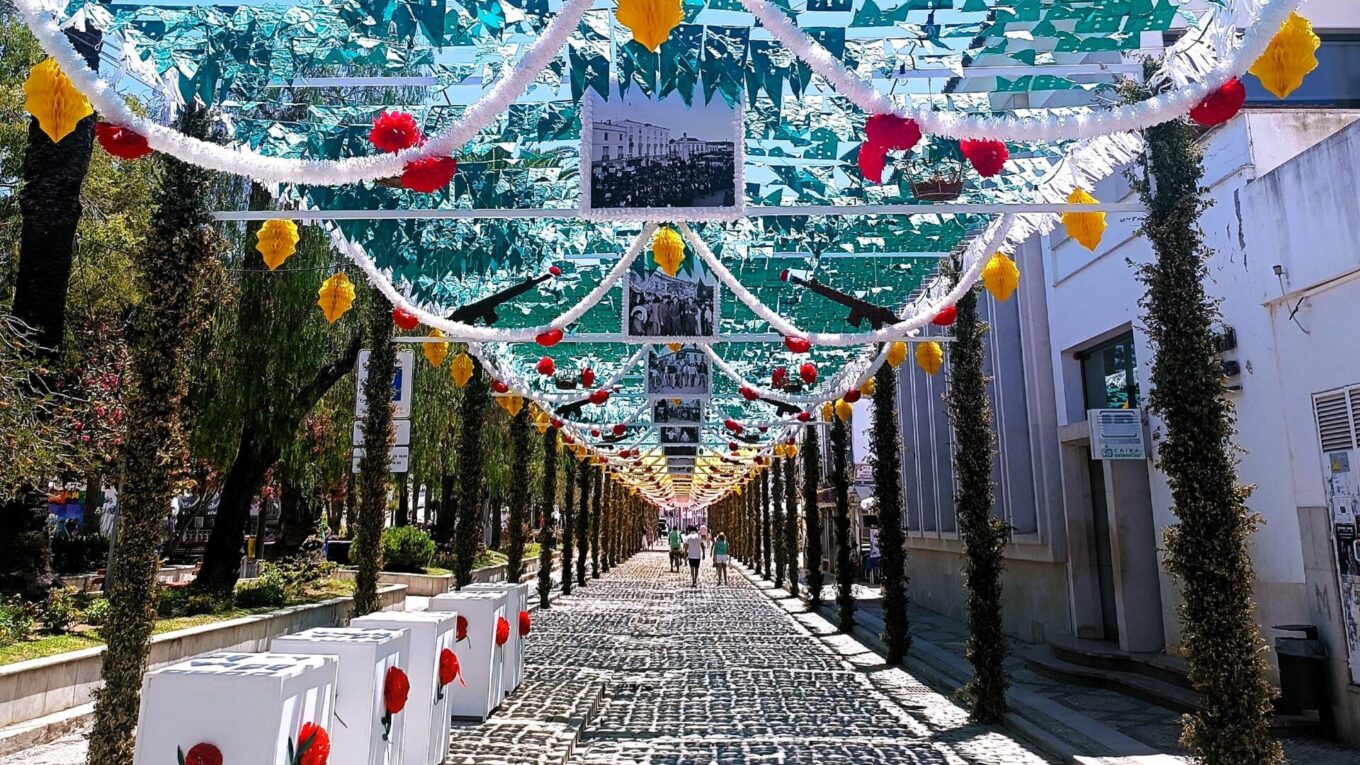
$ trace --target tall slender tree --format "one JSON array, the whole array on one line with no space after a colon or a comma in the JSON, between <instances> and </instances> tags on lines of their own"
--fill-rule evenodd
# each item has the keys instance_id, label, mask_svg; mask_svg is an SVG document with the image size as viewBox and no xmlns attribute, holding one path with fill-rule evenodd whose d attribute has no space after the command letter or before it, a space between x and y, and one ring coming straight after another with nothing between
<instances>
[{"instance_id":1,"label":"tall slender tree","mask_svg":"<svg viewBox=\"0 0 1360 765\"><path fill-rule=\"evenodd\" d=\"M993 498L991 478L995 444L991 427L991 412L986 390L989 380L983 373L983 338L988 328L978 314L978 289L969 290L956 304L957 315L950 355L950 374L946 395L948 413L955 433L954 472L959 487L955 501L959 529L964 549L964 580L969 633L964 652L974 672L965 690L971 702L970 715L976 722L999 722L1006 709L1005 690L1008 683L1003 664L1007 648L1002 628L1001 576L1004 566L1003 554L1008 535L1006 524L991 514Z\"/></svg>"},{"instance_id":2,"label":"tall slender tree","mask_svg":"<svg viewBox=\"0 0 1360 765\"><path fill-rule=\"evenodd\" d=\"M1250 554L1252 534L1259 519L1244 504L1249 490L1239 484L1236 467L1235 413L1227 395L1215 343L1219 304L1203 288L1212 251L1204 243L1199 217L1206 205L1201 148L1195 143L1196 128L1184 120L1174 120L1146 129L1147 149L1131 178L1148 211L1142 227L1157 257L1137 270L1147 290L1140 304L1153 352L1149 408L1164 422L1164 437L1157 447L1157 466L1166 474L1178 523L1165 531L1165 565L1181 586L1182 649L1189 666L1189 680L1201 698L1197 710L1184 717L1183 744L1203 765L1270 765L1284 761L1281 746L1270 734L1271 700L1276 692L1265 677L1265 647L1256 625L1253 604L1254 569ZM1153 95L1144 88L1133 88L1135 100Z\"/></svg>"},{"instance_id":3,"label":"tall slender tree","mask_svg":"<svg viewBox=\"0 0 1360 765\"><path fill-rule=\"evenodd\" d=\"M787 553L784 526L785 522L783 472L783 459L775 459L770 470L772 484L771 491L771 542L773 546L774 586L783 589L786 572L786 561Z\"/></svg>"},{"instance_id":4,"label":"tall slender tree","mask_svg":"<svg viewBox=\"0 0 1360 765\"><path fill-rule=\"evenodd\" d=\"M848 493L849 485L848 464L848 429L845 421L836 415L831 422L830 442L832 458L831 482L835 506L834 529L836 540L836 568L837 600L839 629L845 633L853 632L855 605L853 591L858 545L852 547L850 510Z\"/></svg>"},{"instance_id":5,"label":"tall slender tree","mask_svg":"<svg viewBox=\"0 0 1360 765\"><path fill-rule=\"evenodd\" d=\"M576 519L579 515L576 506L576 495L577 487L580 482L579 473L583 468L580 462L568 452L565 456L566 462L565 477L565 495L563 505L562 518L561 587L563 595L570 595L572 588L573 543L575 533Z\"/></svg>"},{"instance_id":6,"label":"tall slender tree","mask_svg":"<svg viewBox=\"0 0 1360 765\"><path fill-rule=\"evenodd\" d=\"M593 503L591 512L590 535L591 578L597 580L600 576L600 557L601 527L603 510L604 474L602 467L597 467L593 470L594 476Z\"/></svg>"},{"instance_id":7,"label":"tall slender tree","mask_svg":"<svg viewBox=\"0 0 1360 765\"><path fill-rule=\"evenodd\" d=\"M807 582L809 607L814 612L820 609L822 602L823 572L821 567L822 555L822 522L818 500L818 490L820 482L820 448L816 425L804 428L804 442L802 447L803 467L803 507L805 530L805 553L808 572Z\"/></svg>"},{"instance_id":8,"label":"tall slender tree","mask_svg":"<svg viewBox=\"0 0 1360 765\"><path fill-rule=\"evenodd\" d=\"M759 485L759 497L761 516L761 565L763 578L768 581L772 578L772 523L770 501L769 472L762 469L757 478Z\"/></svg>"},{"instance_id":9,"label":"tall slender tree","mask_svg":"<svg viewBox=\"0 0 1360 765\"><path fill-rule=\"evenodd\" d=\"M507 569L509 582L520 582L523 575L523 559L525 544L525 529L530 511L531 500L529 474L530 442L529 438L530 424L530 408L525 404L512 419L510 427L510 453L511 461L508 491L509 509L507 523Z\"/></svg>"},{"instance_id":10,"label":"tall slender tree","mask_svg":"<svg viewBox=\"0 0 1360 765\"><path fill-rule=\"evenodd\" d=\"M579 504L577 518L578 559L576 569L577 585L583 587L587 584L587 564L590 551L591 505L592 468L589 457L581 461L581 466L579 474Z\"/></svg>"},{"instance_id":11,"label":"tall slender tree","mask_svg":"<svg viewBox=\"0 0 1360 765\"><path fill-rule=\"evenodd\" d=\"M883 585L883 611L884 631L882 635L887 651L886 659L889 664L901 664L910 647L911 639L908 606L908 584L904 527L902 523L903 501L901 482L901 440L896 407L897 372L885 363L876 371L871 436L871 457L879 522L880 569Z\"/></svg>"},{"instance_id":12,"label":"tall slender tree","mask_svg":"<svg viewBox=\"0 0 1360 765\"><path fill-rule=\"evenodd\" d=\"M373 300L368 322L370 347L363 387L365 410L360 428L365 450L359 465L359 496L355 534L351 552L356 567L354 605L355 615L363 615L380 609L377 599L378 576L382 563L381 536L386 514L390 476L389 452L393 437L391 395L396 359L395 346L391 341L393 330L390 304L383 300Z\"/></svg>"},{"instance_id":13,"label":"tall slender tree","mask_svg":"<svg viewBox=\"0 0 1360 765\"><path fill-rule=\"evenodd\" d=\"M484 374L480 361L474 361L473 373L463 390L460 403L461 427L457 457L458 463L454 504L457 513L454 534L454 586L459 589L471 583L476 556L483 545L483 514L487 496L483 431L491 400L489 383Z\"/></svg>"},{"instance_id":14,"label":"tall slender tree","mask_svg":"<svg viewBox=\"0 0 1360 765\"><path fill-rule=\"evenodd\" d=\"M123 765L131 761L142 677L146 669L153 623L161 525L172 495L171 453L180 437L182 406L187 390L187 349L193 335L206 323L210 302L208 285L221 282L220 258L224 250L223 240L214 229L209 199L212 173L168 157L160 157L160 174L146 249L135 265L146 295L129 334L131 384L125 399L129 437L123 451L125 477L120 498L121 513L117 542L109 573L109 615L102 632L108 644L100 670L104 686L98 691L88 754L90 765ZM207 137L209 121L204 108L190 103L182 114L181 131L196 138Z\"/></svg>"},{"instance_id":15,"label":"tall slender tree","mask_svg":"<svg viewBox=\"0 0 1360 765\"><path fill-rule=\"evenodd\" d=\"M790 594L796 597L799 595L799 578L800 574L799 557L799 533L798 491L796 466L794 456L788 456L783 461L785 501L785 518L784 539L787 585Z\"/></svg>"},{"instance_id":16,"label":"tall slender tree","mask_svg":"<svg viewBox=\"0 0 1360 765\"><path fill-rule=\"evenodd\" d=\"M557 492L557 477L559 470L558 429L550 427L544 430L542 451L543 459L542 492L539 515L539 539L540 547L539 558L538 589L540 600L540 608L547 609L550 605L553 563L554 518Z\"/></svg>"}]
</instances>

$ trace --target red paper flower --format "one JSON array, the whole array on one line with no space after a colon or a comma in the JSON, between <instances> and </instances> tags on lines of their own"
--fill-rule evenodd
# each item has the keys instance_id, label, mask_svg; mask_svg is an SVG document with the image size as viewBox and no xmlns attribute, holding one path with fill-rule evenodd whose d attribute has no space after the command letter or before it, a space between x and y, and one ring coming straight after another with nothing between
<instances>
[{"instance_id":1,"label":"red paper flower","mask_svg":"<svg viewBox=\"0 0 1360 765\"><path fill-rule=\"evenodd\" d=\"M561 268L555 265L550 267L549 267L548 271L551 276L556 277L560 276L562 273Z\"/></svg>"},{"instance_id":2,"label":"red paper flower","mask_svg":"<svg viewBox=\"0 0 1360 765\"><path fill-rule=\"evenodd\" d=\"M1194 122L1202 126L1210 127L1224 123L1236 115L1243 105L1246 95L1245 86L1236 78L1232 78L1206 97L1192 109L1189 115Z\"/></svg>"},{"instance_id":3,"label":"red paper flower","mask_svg":"<svg viewBox=\"0 0 1360 765\"><path fill-rule=\"evenodd\" d=\"M861 392L857 389L852 388L843 394L842 399L848 403L852 404L858 402L861 397Z\"/></svg>"},{"instance_id":4,"label":"red paper flower","mask_svg":"<svg viewBox=\"0 0 1360 765\"><path fill-rule=\"evenodd\" d=\"M420 320L413 314L401 308L394 308L392 314L394 323L400 328L404 330L410 330L414 329L420 324Z\"/></svg>"},{"instance_id":5,"label":"red paper flower","mask_svg":"<svg viewBox=\"0 0 1360 765\"><path fill-rule=\"evenodd\" d=\"M996 140L961 140L960 147L963 155L978 173L981 177L993 177L1001 172L1008 157L1008 148L1004 142Z\"/></svg>"},{"instance_id":6,"label":"red paper flower","mask_svg":"<svg viewBox=\"0 0 1360 765\"><path fill-rule=\"evenodd\" d=\"M612 427L612 431L613 435L617 437L622 436L626 433L628 427L624 424L620 423L621 424L616 424Z\"/></svg>"},{"instance_id":7,"label":"red paper flower","mask_svg":"<svg viewBox=\"0 0 1360 765\"><path fill-rule=\"evenodd\" d=\"M468 631L468 620L463 615L458 615L456 618L456 625L455 629L456 635L456 642L460 642L467 639Z\"/></svg>"},{"instance_id":8,"label":"red paper flower","mask_svg":"<svg viewBox=\"0 0 1360 765\"><path fill-rule=\"evenodd\" d=\"M759 393L749 386L741 386L740 391L741 395L748 401L756 401L759 397Z\"/></svg>"},{"instance_id":9,"label":"red paper flower","mask_svg":"<svg viewBox=\"0 0 1360 765\"><path fill-rule=\"evenodd\" d=\"M879 144L864 142L860 146L857 158L857 163L863 177L874 184L881 184L883 175L887 162L887 148Z\"/></svg>"},{"instance_id":10,"label":"red paper flower","mask_svg":"<svg viewBox=\"0 0 1360 765\"><path fill-rule=\"evenodd\" d=\"M735 441L729 441L728 444L729 450L734 453L738 452L739 446Z\"/></svg>"},{"instance_id":11,"label":"red paper flower","mask_svg":"<svg viewBox=\"0 0 1360 765\"><path fill-rule=\"evenodd\" d=\"M505 645L510 636L510 626L507 620L502 617L498 617L495 629L495 643L498 647Z\"/></svg>"},{"instance_id":12,"label":"red paper flower","mask_svg":"<svg viewBox=\"0 0 1360 765\"><path fill-rule=\"evenodd\" d=\"M562 339L564 334L561 329L550 329L536 336L535 342L542 347L551 347L559 343Z\"/></svg>"},{"instance_id":13,"label":"red paper flower","mask_svg":"<svg viewBox=\"0 0 1360 765\"><path fill-rule=\"evenodd\" d=\"M127 160L134 160L145 156L153 152L145 137L124 127L106 122L98 122L95 127L96 138L103 149L112 156Z\"/></svg>"},{"instance_id":14,"label":"red paper flower","mask_svg":"<svg viewBox=\"0 0 1360 765\"><path fill-rule=\"evenodd\" d=\"M585 387L589 387L593 386L596 379L596 375L592 368L586 367L581 370L580 375L581 384Z\"/></svg>"},{"instance_id":15,"label":"red paper flower","mask_svg":"<svg viewBox=\"0 0 1360 765\"><path fill-rule=\"evenodd\" d=\"M441 650L438 661L438 677L440 686L445 686L457 679L460 674L460 668L459 661L455 653L447 647Z\"/></svg>"},{"instance_id":16,"label":"red paper flower","mask_svg":"<svg viewBox=\"0 0 1360 765\"><path fill-rule=\"evenodd\" d=\"M551 357L545 356L536 363L536 371L540 374L546 376L551 376L555 371L555 363Z\"/></svg>"},{"instance_id":17,"label":"red paper flower","mask_svg":"<svg viewBox=\"0 0 1360 765\"><path fill-rule=\"evenodd\" d=\"M811 414L807 411L803 411L798 413L797 418L800 422L808 422L811 418Z\"/></svg>"},{"instance_id":18,"label":"red paper flower","mask_svg":"<svg viewBox=\"0 0 1360 765\"><path fill-rule=\"evenodd\" d=\"M739 434L743 429L740 423L732 419L726 419L724 422L724 427L730 431Z\"/></svg>"},{"instance_id":19,"label":"red paper flower","mask_svg":"<svg viewBox=\"0 0 1360 765\"><path fill-rule=\"evenodd\" d=\"M404 168L400 180L403 188L423 193L431 193L447 187L456 171L457 165L456 161L449 157L427 157L407 163Z\"/></svg>"},{"instance_id":20,"label":"red paper flower","mask_svg":"<svg viewBox=\"0 0 1360 765\"><path fill-rule=\"evenodd\" d=\"M817 368L811 363L804 363L799 368L799 375L805 384L811 385L815 383L817 379Z\"/></svg>"},{"instance_id":21,"label":"red paper flower","mask_svg":"<svg viewBox=\"0 0 1360 765\"><path fill-rule=\"evenodd\" d=\"M522 637L530 635L532 625L530 615L527 610L520 610L518 619L519 635Z\"/></svg>"},{"instance_id":22,"label":"red paper flower","mask_svg":"<svg viewBox=\"0 0 1360 765\"><path fill-rule=\"evenodd\" d=\"M599 405L604 405L608 400L610 396L610 392L603 388L601 388L594 391L590 394L589 400L592 404Z\"/></svg>"},{"instance_id":23,"label":"red paper flower","mask_svg":"<svg viewBox=\"0 0 1360 765\"><path fill-rule=\"evenodd\" d=\"M865 132L869 142L890 151L909 151L920 141L922 134L918 125L912 120L892 114L877 114L867 118Z\"/></svg>"},{"instance_id":24,"label":"red paper flower","mask_svg":"<svg viewBox=\"0 0 1360 765\"><path fill-rule=\"evenodd\" d=\"M772 386L775 388L783 388L787 380L788 373L786 367L778 367L772 370L771 376Z\"/></svg>"},{"instance_id":25,"label":"red paper flower","mask_svg":"<svg viewBox=\"0 0 1360 765\"><path fill-rule=\"evenodd\" d=\"M804 337L792 336L784 336L784 343L787 349L794 353L806 353L810 350L811 344L810 340Z\"/></svg>"},{"instance_id":26,"label":"red paper flower","mask_svg":"<svg viewBox=\"0 0 1360 765\"><path fill-rule=\"evenodd\" d=\"M598 428L595 428L590 431L592 437L598 438L600 436L600 432Z\"/></svg>"},{"instance_id":27,"label":"red paper flower","mask_svg":"<svg viewBox=\"0 0 1360 765\"><path fill-rule=\"evenodd\" d=\"M932 320L932 325L944 327L952 325L957 320L957 309L953 306L947 306L939 311Z\"/></svg>"},{"instance_id":28,"label":"red paper flower","mask_svg":"<svg viewBox=\"0 0 1360 765\"><path fill-rule=\"evenodd\" d=\"M223 765L223 756L220 750L212 744L206 743L198 743L191 747L186 755L181 749L178 753L180 765Z\"/></svg>"},{"instance_id":29,"label":"red paper flower","mask_svg":"<svg viewBox=\"0 0 1360 765\"><path fill-rule=\"evenodd\" d=\"M394 666L387 669L384 682L383 695L385 707L387 714L392 715L399 713L404 709L409 695L410 685L407 675L399 668Z\"/></svg>"},{"instance_id":30,"label":"red paper flower","mask_svg":"<svg viewBox=\"0 0 1360 765\"><path fill-rule=\"evenodd\" d=\"M491 389L498 394L504 394L508 392L509 388L507 384L500 380L494 380L491 384Z\"/></svg>"},{"instance_id":31,"label":"red paper flower","mask_svg":"<svg viewBox=\"0 0 1360 765\"><path fill-rule=\"evenodd\" d=\"M301 726L298 736L298 744L292 758L292 765L327 765L330 752L330 740L327 731L322 727L312 722L306 722Z\"/></svg>"},{"instance_id":32,"label":"red paper flower","mask_svg":"<svg viewBox=\"0 0 1360 765\"><path fill-rule=\"evenodd\" d=\"M369 136L370 142L380 151L392 153L406 149L419 144L422 138L421 132L414 118L409 114L402 112L391 112L383 111L374 121Z\"/></svg>"},{"instance_id":33,"label":"red paper flower","mask_svg":"<svg viewBox=\"0 0 1360 765\"><path fill-rule=\"evenodd\" d=\"M551 427L555 429L559 429L563 426L563 422L560 418L556 417L552 417L550 421Z\"/></svg>"}]
</instances>

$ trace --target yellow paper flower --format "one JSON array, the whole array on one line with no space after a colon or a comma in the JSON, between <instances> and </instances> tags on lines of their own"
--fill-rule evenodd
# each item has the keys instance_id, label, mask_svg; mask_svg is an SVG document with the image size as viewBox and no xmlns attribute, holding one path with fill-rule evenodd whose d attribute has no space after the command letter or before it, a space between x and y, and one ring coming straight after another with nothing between
<instances>
[{"instance_id":1,"label":"yellow paper flower","mask_svg":"<svg viewBox=\"0 0 1360 765\"><path fill-rule=\"evenodd\" d=\"M265 222L258 231L256 248L261 254L265 263L272 272L294 253L300 237L294 221L282 219L272 219Z\"/></svg>"},{"instance_id":2,"label":"yellow paper flower","mask_svg":"<svg viewBox=\"0 0 1360 765\"><path fill-rule=\"evenodd\" d=\"M666 345L668 349L673 352L678 352L684 345L680 343L670 343Z\"/></svg>"},{"instance_id":3,"label":"yellow paper flower","mask_svg":"<svg viewBox=\"0 0 1360 765\"><path fill-rule=\"evenodd\" d=\"M876 391L876 382L873 377L869 377L860 387L860 391L863 396L872 397Z\"/></svg>"},{"instance_id":4,"label":"yellow paper flower","mask_svg":"<svg viewBox=\"0 0 1360 765\"><path fill-rule=\"evenodd\" d=\"M821 417L823 421L830 422L834 415L835 409L835 404L829 401L824 403L821 409Z\"/></svg>"},{"instance_id":5,"label":"yellow paper flower","mask_svg":"<svg viewBox=\"0 0 1360 765\"><path fill-rule=\"evenodd\" d=\"M905 342L900 341L896 341L890 344L885 360L890 366L895 369L899 367L907 357L907 347Z\"/></svg>"},{"instance_id":6,"label":"yellow paper flower","mask_svg":"<svg viewBox=\"0 0 1360 765\"><path fill-rule=\"evenodd\" d=\"M1094 251L1100 243L1107 226L1105 212L1067 212L1062 215L1062 221L1069 236L1077 241L1089 250ZM1095 204L1099 201L1081 187L1073 189L1066 201L1071 204Z\"/></svg>"},{"instance_id":7,"label":"yellow paper flower","mask_svg":"<svg viewBox=\"0 0 1360 765\"><path fill-rule=\"evenodd\" d=\"M660 269L668 275L674 277L677 273L685 258L683 240L676 231L668 227L662 227L655 234L652 241L652 248L653 260Z\"/></svg>"},{"instance_id":8,"label":"yellow paper flower","mask_svg":"<svg viewBox=\"0 0 1360 765\"><path fill-rule=\"evenodd\" d=\"M443 362L450 352L450 343L446 342L427 342L422 344L422 352L425 358L432 368L438 368ZM444 333L437 329L432 329L429 336L435 338L444 338Z\"/></svg>"},{"instance_id":9,"label":"yellow paper flower","mask_svg":"<svg viewBox=\"0 0 1360 765\"><path fill-rule=\"evenodd\" d=\"M1304 77L1319 65L1315 54L1321 43L1308 20L1295 12L1291 13L1259 59L1255 61L1249 70L1267 90L1281 99L1285 98L1302 84Z\"/></svg>"},{"instance_id":10,"label":"yellow paper flower","mask_svg":"<svg viewBox=\"0 0 1360 765\"><path fill-rule=\"evenodd\" d=\"M451 363L450 368L451 377L459 388L464 387L470 379L474 371L474 362L470 355L465 352L460 352Z\"/></svg>"},{"instance_id":11,"label":"yellow paper flower","mask_svg":"<svg viewBox=\"0 0 1360 765\"><path fill-rule=\"evenodd\" d=\"M521 396L515 395L496 396L494 401L512 417L516 417L522 409L524 404L524 400Z\"/></svg>"},{"instance_id":12,"label":"yellow paper flower","mask_svg":"<svg viewBox=\"0 0 1360 765\"><path fill-rule=\"evenodd\" d=\"M535 406L532 409L533 415L532 420L535 428L539 434L544 434L551 423L551 418L545 411Z\"/></svg>"},{"instance_id":13,"label":"yellow paper flower","mask_svg":"<svg viewBox=\"0 0 1360 765\"><path fill-rule=\"evenodd\" d=\"M929 375L934 375L939 372L943 361L943 350L939 343L932 341L917 343L915 354L916 363Z\"/></svg>"},{"instance_id":14,"label":"yellow paper flower","mask_svg":"<svg viewBox=\"0 0 1360 765\"><path fill-rule=\"evenodd\" d=\"M835 406L835 415L844 422L849 422L851 416L853 411L853 405L843 399L837 399Z\"/></svg>"},{"instance_id":15,"label":"yellow paper flower","mask_svg":"<svg viewBox=\"0 0 1360 765\"><path fill-rule=\"evenodd\" d=\"M75 129L80 120L92 114L93 110L89 102L73 85L54 60L49 58L33 67L24 85L26 100L25 108L37 121L40 128L54 143L58 143Z\"/></svg>"},{"instance_id":16,"label":"yellow paper flower","mask_svg":"<svg viewBox=\"0 0 1360 765\"><path fill-rule=\"evenodd\" d=\"M318 303L329 323L333 324L337 320L351 308L356 296L355 288L344 272L338 272L325 280L318 290Z\"/></svg>"},{"instance_id":17,"label":"yellow paper flower","mask_svg":"<svg viewBox=\"0 0 1360 765\"><path fill-rule=\"evenodd\" d=\"M681 0L618 0L616 17L620 23L631 31L635 40L649 50L654 53L669 36L670 32L685 19Z\"/></svg>"},{"instance_id":18,"label":"yellow paper flower","mask_svg":"<svg viewBox=\"0 0 1360 765\"><path fill-rule=\"evenodd\" d=\"M1013 261L1001 252L996 252L984 267L982 274L982 280L985 287L992 296L999 302L1006 302L1018 287L1019 271Z\"/></svg>"}]
</instances>

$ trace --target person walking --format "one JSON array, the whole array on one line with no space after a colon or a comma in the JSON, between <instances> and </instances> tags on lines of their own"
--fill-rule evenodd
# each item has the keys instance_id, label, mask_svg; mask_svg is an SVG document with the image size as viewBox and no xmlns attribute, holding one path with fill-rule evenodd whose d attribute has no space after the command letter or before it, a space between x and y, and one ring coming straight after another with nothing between
<instances>
[{"instance_id":1,"label":"person walking","mask_svg":"<svg viewBox=\"0 0 1360 765\"><path fill-rule=\"evenodd\" d=\"M715 571L717 575L718 583L725 586L728 582L727 576L728 550L728 543L725 533L719 532L716 537L713 547Z\"/></svg>"},{"instance_id":2,"label":"person walking","mask_svg":"<svg viewBox=\"0 0 1360 765\"><path fill-rule=\"evenodd\" d=\"M671 572L678 572L680 569L682 538L679 529L677 525L672 525L670 529L668 539L670 551L670 568Z\"/></svg>"},{"instance_id":3,"label":"person walking","mask_svg":"<svg viewBox=\"0 0 1360 765\"><path fill-rule=\"evenodd\" d=\"M701 563L705 556L706 548L705 542L695 526L691 525L687 530L687 534L684 540L691 574L692 588L696 587Z\"/></svg>"}]
</instances>

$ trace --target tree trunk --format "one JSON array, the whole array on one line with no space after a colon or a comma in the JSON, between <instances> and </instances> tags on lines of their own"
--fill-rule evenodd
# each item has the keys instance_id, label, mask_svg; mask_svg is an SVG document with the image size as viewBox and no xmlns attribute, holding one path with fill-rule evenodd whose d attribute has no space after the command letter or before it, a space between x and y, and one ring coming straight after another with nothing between
<instances>
[{"instance_id":1,"label":"tree trunk","mask_svg":"<svg viewBox=\"0 0 1360 765\"><path fill-rule=\"evenodd\" d=\"M795 458L787 456L783 461L784 490L785 494L785 514L784 537L785 559L788 591L795 597L799 596L798 521L797 486Z\"/></svg>"},{"instance_id":2,"label":"tree trunk","mask_svg":"<svg viewBox=\"0 0 1360 765\"><path fill-rule=\"evenodd\" d=\"M832 423L830 438L832 457L831 481L835 506L834 529L837 549L836 572L838 617L840 632L847 633L853 632L855 605L853 587L859 556L858 544L851 538L851 522L848 493L849 481L847 461L848 449L848 426L839 416L834 416Z\"/></svg>"},{"instance_id":3,"label":"tree trunk","mask_svg":"<svg viewBox=\"0 0 1360 765\"><path fill-rule=\"evenodd\" d=\"M587 562L590 549L590 528L591 508L590 499L592 480L592 470L588 457L581 461L581 467L579 473L579 501L576 530L578 547L578 556L576 572L577 584L582 587L586 585L587 572Z\"/></svg>"},{"instance_id":4,"label":"tree trunk","mask_svg":"<svg viewBox=\"0 0 1360 765\"><path fill-rule=\"evenodd\" d=\"M411 520L409 474L399 474L397 481L398 504L393 523L394 526L401 527L409 525Z\"/></svg>"},{"instance_id":5,"label":"tree trunk","mask_svg":"<svg viewBox=\"0 0 1360 765\"><path fill-rule=\"evenodd\" d=\"M598 467L593 471L594 475L594 488L590 530L591 570L591 578L597 580L600 576L600 557L601 527L603 507L603 494L604 486L603 469Z\"/></svg>"},{"instance_id":6,"label":"tree trunk","mask_svg":"<svg viewBox=\"0 0 1360 765\"><path fill-rule=\"evenodd\" d=\"M771 547L772 541L772 522L771 517L769 477L768 472L762 470L758 477L760 497L759 497L761 517L761 573L766 582L772 578L772 564L773 556Z\"/></svg>"},{"instance_id":7,"label":"tree trunk","mask_svg":"<svg viewBox=\"0 0 1360 765\"><path fill-rule=\"evenodd\" d=\"M572 568L576 505L576 488L578 484L578 473L581 468L573 456L567 454L567 467L564 474L565 484L565 493L562 514L561 586L563 595L570 594L572 587Z\"/></svg>"},{"instance_id":8,"label":"tree trunk","mask_svg":"<svg viewBox=\"0 0 1360 765\"><path fill-rule=\"evenodd\" d=\"M539 512L539 536L540 550L538 580L538 590L540 598L540 608L547 609L550 605L554 523L553 518L556 495L558 464L558 432L556 428L549 427L544 433L542 453L543 457L542 496Z\"/></svg>"},{"instance_id":9,"label":"tree trunk","mask_svg":"<svg viewBox=\"0 0 1360 765\"><path fill-rule=\"evenodd\" d=\"M82 530L86 533L92 533L98 530L99 526L98 510L102 502L102 472L93 469L86 477L86 483L85 496L82 508Z\"/></svg>"},{"instance_id":10,"label":"tree trunk","mask_svg":"<svg viewBox=\"0 0 1360 765\"><path fill-rule=\"evenodd\" d=\"M876 372L871 438L872 464L879 519L880 572L882 585L884 631L883 638L887 651L886 659L889 664L901 664L910 648L911 639L908 609L908 579L906 569L905 535L902 522L903 500L901 481L901 441L896 404L897 372L884 363Z\"/></svg>"},{"instance_id":11,"label":"tree trunk","mask_svg":"<svg viewBox=\"0 0 1360 765\"><path fill-rule=\"evenodd\" d=\"M821 566L822 554L822 522L817 497L820 480L820 453L819 440L816 425L805 428L803 448L803 507L805 527L805 550L808 579L807 583L809 609L815 612L820 608L822 601L823 574Z\"/></svg>"},{"instance_id":12,"label":"tree trunk","mask_svg":"<svg viewBox=\"0 0 1360 765\"><path fill-rule=\"evenodd\" d=\"M284 478L280 483L280 525L277 540L272 553L275 560L287 558L297 554L307 539L316 531L319 514L312 498L307 496L296 482Z\"/></svg>"},{"instance_id":13,"label":"tree trunk","mask_svg":"<svg viewBox=\"0 0 1360 765\"><path fill-rule=\"evenodd\" d=\"M365 411L361 424L364 452L360 461L358 478L359 490L355 536L351 549L351 562L356 568L353 616L361 616L378 610L377 592L378 576L382 563L381 536L385 520L390 476L390 447L393 439L391 393L397 355L392 339L391 305L384 300L375 298L368 321L368 334L371 345L363 386Z\"/></svg>"},{"instance_id":14,"label":"tree trunk","mask_svg":"<svg viewBox=\"0 0 1360 765\"><path fill-rule=\"evenodd\" d=\"M772 483L771 490L771 543L773 547L774 587L782 590L785 580L787 551L784 542L785 534L784 530L785 516L784 506L783 459L774 459L770 470Z\"/></svg>"}]
</instances>

